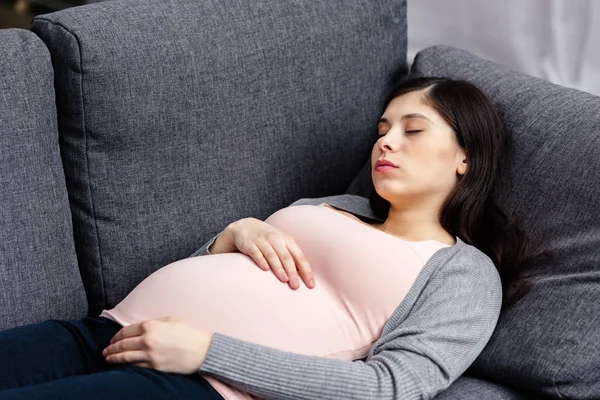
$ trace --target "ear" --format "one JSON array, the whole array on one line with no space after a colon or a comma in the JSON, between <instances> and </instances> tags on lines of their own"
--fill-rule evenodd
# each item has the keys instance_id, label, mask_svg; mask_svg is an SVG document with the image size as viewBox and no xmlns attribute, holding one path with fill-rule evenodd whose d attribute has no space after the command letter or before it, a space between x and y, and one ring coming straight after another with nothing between
<instances>
[{"instance_id":1,"label":"ear","mask_svg":"<svg viewBox=\"0 0 600 400\"><path fill-rule=\"evenodd\" d=\"M468 156L465 150L461 149L457 152L458 165L457 166L457 174L461 175L461 176L465 174L467 170L468 166Z\"/></svg>"}]
</instances>

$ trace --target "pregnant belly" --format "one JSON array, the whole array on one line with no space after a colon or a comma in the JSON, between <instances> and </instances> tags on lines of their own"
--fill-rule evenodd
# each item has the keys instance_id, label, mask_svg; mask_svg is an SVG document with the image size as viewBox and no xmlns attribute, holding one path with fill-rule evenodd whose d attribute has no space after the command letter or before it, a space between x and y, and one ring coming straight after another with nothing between
<instances>
[{"instance_id":1,"label":"pregnant belly","mask_svg":"<svg viewBox=\"0 0 600 400\"><path fill-rule=\"evenodd\" d=\"M296 353L352 360L365 357L373 339L361 334L361 328L345 310L336 293L327 282L316 274L316 288L309 289L301 283L300 289L294 290L277 279L271 271L263 271L246 255L239 253L228 253L183 259L163 267L142 281L124 300L111 310L104 311L103 315L125 325L156 318L175 316L205 331L221 333L244 340Z\"/></svg>"}]
</instances>

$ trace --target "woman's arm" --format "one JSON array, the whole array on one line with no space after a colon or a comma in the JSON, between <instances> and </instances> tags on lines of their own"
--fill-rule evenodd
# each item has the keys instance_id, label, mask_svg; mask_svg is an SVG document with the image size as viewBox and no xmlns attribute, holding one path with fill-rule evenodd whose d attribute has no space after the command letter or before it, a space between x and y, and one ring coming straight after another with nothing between
<instances>
[{"instance_id":1,"label":"woman's arm","mask_svg":"<svg viewBox=\"0 0 600 400\"><path fill-rule=\"evenodd\" d=\"M491 336L499 315L502 298L500 280L493 264L484 254L468 246L464 246L432 274L422 291L411 292L389 321L366 361L347 361L290 353L240 340L218 333L214 334L206 357L200 369L200 373L213 376L222 381L266 400L363 399L430 399L446 388L465 371L483 349Z\"/></svg>"},{"instance_id":2,"label":"woman's arm","mask_svg":"<svg viewBox=\"0 0 600 400\"><path fill-rule=\"evenodd\" d=\"M224 229L218 233L207 242L203 246L188 257L188 258L193 257L205 255L236 252L238 251L236 247L233 242L231 229L233 222Z\"/></svg>"},{"instance_id":3,"label":"woman's arm","mask_svg":"<svg viewBox=\"0 0 600 400\"><path fill-rule=\"evenodd\" d=\"M219 232L188 257L189 258L198 256L231 252L236 252L237 250L232 243L231 232L231 224L226 227L226 228ZM313 199L300 199L289 205L291 206L305 204L316 204L322 199L327 199L339 197L344 197L342 196L331 196L333 197L328 197Z\"/></svg>"},{"instance_id":4,"label":"woman's arm","mask_svg":"<svg viewBox=\"0 0 600 400\"><path fill-rule=\"evenodd\" d=\"M258 267L266 271L271 270L280 281L286 283L294 290L300 288L300 279L309 288L315 288L315 282L311 267L306 257L294 238L266 222L252 217L248 217L230 223L227 227L212 238L199 249L188 257L225 253L233 253L238 252L246 255L252 259Z\"/></svg>"},{"instance_id":5,"label":"woman's arm","mask_svg":"<svg viewBox=\"0 0 600 400\"><path fill-rule=\"evenodd\" d=\"M220 235L224 233L225 230L222 230L213 237L201 247L189 256L188 258L193 257L206 255L210 255L209 249L212 244L218 239Z\"/></svg>"}]
</instances>

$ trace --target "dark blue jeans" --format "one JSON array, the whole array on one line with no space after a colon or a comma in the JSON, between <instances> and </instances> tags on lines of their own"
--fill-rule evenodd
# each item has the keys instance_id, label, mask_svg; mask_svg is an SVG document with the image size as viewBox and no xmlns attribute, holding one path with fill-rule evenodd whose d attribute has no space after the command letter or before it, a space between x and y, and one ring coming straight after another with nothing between
<instances>
[{"instance_id":1,"label":"dark blue jeans","mask_svg":"<svg viewBox=\"0 0 600 400\"><path fill-rule=\"evenodd\" d=\"M0 400L29 400L108 399L112 400L125 399L179 399L218 400L223 399L200 374L187 375L161 372L156 370L124 364L107 364L101 354L102 350L109 344L111 338L121 329L121 325L104 317L87 317L80 320L49 320L41 323L22 326L0 332Z\"/></svg>"}]
</instances>

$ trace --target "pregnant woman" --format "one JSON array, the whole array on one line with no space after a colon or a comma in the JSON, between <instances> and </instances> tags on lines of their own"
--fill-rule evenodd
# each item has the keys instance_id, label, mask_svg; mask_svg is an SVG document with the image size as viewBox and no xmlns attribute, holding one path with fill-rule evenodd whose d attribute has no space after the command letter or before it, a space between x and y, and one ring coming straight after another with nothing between
<instances>
[{"instance_id":1,"label":"pregnant woman","mask_svg":"<svg viewBox=\"0 0 600 400\"><path fill-rule=\"evenodd\" d=\"M500 118L487 97L470 83L439 78L421 78L402 82L389 96L378 124L378 137L371 153L371 173L375 190L371 199L350 195L300 200L261 221L251 217L233 222L190 257L170 264L148 276L120 304L98 316L76 320L51 320L0 332L0 399L268 399L272 400L357 399L430 399L446 388L468 368L488 342L498 320L503 296L501 281L513 274L525 254L526 240L491 201L490 193L499 171L506 136Z\"/></svg>"}]
</instances>

